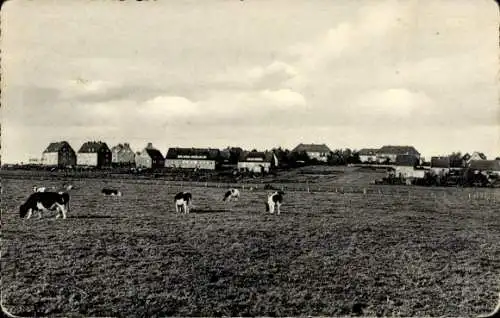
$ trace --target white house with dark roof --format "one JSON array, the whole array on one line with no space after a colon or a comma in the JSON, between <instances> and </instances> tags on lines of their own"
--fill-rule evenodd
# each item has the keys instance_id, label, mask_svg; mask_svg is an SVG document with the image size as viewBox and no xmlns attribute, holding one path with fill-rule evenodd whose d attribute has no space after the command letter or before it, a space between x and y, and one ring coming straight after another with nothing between
<instances>
[{"instance_id":1,"label":"white house with dark roof","mask_svg":"<svg viewBox=\"0 0 500 318\"><path fill-rule=\"evenodd\" d=\"M360 150L359 149L358 155L359 153L359 158L361 163L376 163L377 161L377 155L378 149L372 148L364 148Z\"/></svg>"},{"instance_id":2,"label":"white house with dark roof","mask_svg":"<svg viewBox=\"0 0 500 318\"><path fill-rule=\"evenodd\" d=\"M77 153L77 165L85 166L102 167L110 167L112 158L111 151L105 142L99 141L90 141L83 144Z\"/></svg>"},{"instance_id":3,"label":"white house with dark roof","mask_svg":"<svg viewBox=\"0 0 500 318\"><path fill-rule=\"evenodd\" d=\"M146 147L140 152L135 156L135 163L137 168L153 168L151 169L159 168L163 168L165 163L165 159L160 151L153 147L152 143L148 143Z\"/></svg>"},{"instance_id":4,"label":"white house with dark roof","mask_svg":"<svg viewBox=\"0 0 500 318\"><path fill-rule=\"evenodd\" d=\"M237 165L238 170L251 172L258 173L268 172L275 167L278 166L278 160L276 156L273 152L267 151L265 152L255 151L256 150L248 152L244 151L241 155Z\"/></svg>"},{"instance_id":5,"label":"white house with dark roof","mask_svg":"<svg viewBox=\"0 0 500 318\"><path fill-rule=\"evenodd\" d=\"M188 148L174 147L168 149L165 161L165 167L169 168L192 169L211 170L215 170L222 158L219 149L211 148Z\"/></svg>"},{"instance_id":6,"label":"white house with dark roof","mask_svg":"<svg viewBox=\"0 0 500 318\"><path fill-rule=\"evenodd\" d=\"M297 153L305 152L310 159L315 159L322 162L327 162L329 156L331 152L330 148L324 144L305 144L301 143L293 149L292 152Z\"/></svg>"},{"instance_id":7,"label":"white house with dark roof","mask_svg":"<svg viewBox=\"0 0 500 318\"><path fill-rule=\"evenodd\" d=\"M50 143L48 147L43 151L41 161L42 165L55 166L72 166L76 165L77 159L75 151L74 151L67 141L62 141L60 142L54 142Z\"/></svg>"},{"instance_id":8,"label":"white house with dark roof","mask_svg":"<svg viewBox=\"0 0 500 318\"><path fill-rule=\"evenodd\" d=\"M380 163L392 163L390 164L396 163L396 158L400 155L409 155L414 157L420 161L420 153L412 146L399 146L387 145L380 148L377 152L377 161Z\"/></svg>"}]
</instances>

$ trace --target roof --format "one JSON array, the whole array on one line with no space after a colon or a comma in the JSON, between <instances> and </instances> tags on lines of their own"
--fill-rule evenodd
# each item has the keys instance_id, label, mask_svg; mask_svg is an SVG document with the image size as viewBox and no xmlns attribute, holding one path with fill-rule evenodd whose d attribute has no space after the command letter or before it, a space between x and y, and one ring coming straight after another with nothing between
<instances>
[{"instance_id":1,"label":"roof","mask_svg":"<svg viewBox=\"0 0 500 318\"><path fill-rule=\"evenodd\" d=\"M500 160L472 160L469 167L474 170L493 171L500 171Z\"/></svg>"},{"instance_id":2,"label":"roof","mask_svg":"<svg viewBox=\"0 0 500 318\"><path fill-rule=\"evenodd\" d=\"M373 148L364 148L360 150L359 150L358 154L361 155L373 155L378 154L376 153L380 150L379 149Z\"/></svg>"},{"instance_id":3,"label":"roof","mask_svg":"<svg viewBox=\"0 0 500 318\"><path fill-rule=\"evenodd\" d=\"M156 160L164 160L164 158L160 151L156 149L152 148L146 148L143 150L145 150L151 159Z\"/></svg>"},{"instance_id":4,"label":"roof","mask_svg":"<svg viewBox=\"0 0 500 318\"><path fill-rule=\"evenodd\" d=\"M405 155L397 155L396 159L395 164L399 166L414 166L418 165L419 161L419 159L414 155L409 155L403 154Z\"/></svg>"},{"instance_id":5,"label":"roof","mask_svg":"<svg viewBox=\"0 0 500 318\"><path fill-rule=\"evenodd\" d=\"M239 161L241 162L248 161L252 161L271 162L273 159L273 153L268 151L264 152L260 151L253 151L247 152L249 151L245 151L241 153Z\"/></svg>"},{"instance_id":6,"label":"roof","mask_svg":"<svg viewBox=\"0 0 500 318\"><path fill-rule=\"evenodd\" d=\"M111 151L128 151L133 152L128 143L123 143L125 144L120 143L119 144L111 148Z\"/></svg>"},{"instance_id":7,"label":"roof","mask_svg":"<svg viewBox=\"0 0 500 318\"><path fill-rule=\"evenodd\" d=\"M432 157L431 160L431 168L450 168L451 164L450 163L450 158L448 157Z\"/></svg>"},{"instance_id":8,"label":"roof","mask_svg":"<svg viewBox=\"0 0 500 318\"><path fill-rule=\"evenodd\" d=\"M78 152L79 153L94 153L98 152L101 148L106 148L104 149L110 150L105 142L97 141L90 141L92 142L87 142L83 144Z\"/></svg>"},{"instance_id":9,"label":"roof","mask_svg":"<svg viewBox=\"0 0 500 318\"><path fill-rule=\"evenodd\" d=\"M484 153L475 151L471 156L472 157L477 157L483 160L486 160L487 158L485 154Z\"/></svg>"},{"instance_id":10,"label":"roof","mask_svg":"<svg viewBox=\"0 0 500 318\"><path fill-rule=\"evenodd\" d=\"M64 141L60 141L62 142L54 142L50 143L48 147L44 150L44 153L59 152L60 149L65 145L69 146L71 148L68 142Z\"/></svg>"},{"instance_id":11,"label":"roof","mask_svg":"<svg viewBox=\"0 0 500 318\"><path fill-rule=\"evenodd\" d=\"M304 152L302 151L309 152L324 152L328 153L331 152L331 151L328 146L325 145L327 144L306 144L300 143L299 145L295 147L292 151L295 152Z\"/></svg>"},{"instance_id":12,"label":"roof","mask_svg":"<svg viewBox=\"0 0 500 318\"><path fill-rule=\"evenodd\" d=\"M198 157L193 159L201 160L205 159L206 160L217 160L220 154L220 150L212 148L182 148L176 147L174 148L169 148L166 155L166 159L176 159L180 156L193 157ZM190 159L189 157L184 159Z\"/></svg>"},{"instance_id":13,"label":"roof","mask_svg":"<svg viewBox=\"0 0 500 318\"><path fill-rule=\"evenodd\" d=\"M381 147L378 152L380 154L384 154L403 155L420 155L420 153L412 146L399 146L388 145Z\"/></svg>"}]
</instances>

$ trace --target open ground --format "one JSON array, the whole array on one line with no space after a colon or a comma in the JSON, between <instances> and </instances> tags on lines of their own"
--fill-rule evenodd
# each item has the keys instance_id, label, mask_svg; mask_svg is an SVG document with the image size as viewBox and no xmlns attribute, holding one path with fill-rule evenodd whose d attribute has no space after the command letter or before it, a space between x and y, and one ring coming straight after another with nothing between
<instances>
[{"instance_id":1,"label":"open ground","mask_svg":"<svg viewBox=\"0 0 500 318\"><path fill-rule=\"evenodd\" d=\"M301 315L430 316L471 316L490 311L495 304L500 286L500 189L471 189L392 186L380 187L369 185L372 173L355 170L339 173L302 170L268 179L275 186L286 190L281 216L265 214L264 200L268 191L261 187L239 186L243 197L237 202L223 204L222 199L226 185L184 183L157 180L100 179L35 180L31 178L2 178L2 305L16 315L87 316L297 316ZM53 215L27 220L19 218L18 207L27 198L34 184L53 185L69 180L77 188L71 192L71 209L66 220L54 219ZM194 199L194 210L190 215L175 215L172 196L180 190L192 191ZM124 197L103 197L99 192L104 186L120 188Z\"/></svg>"}]
</instances>

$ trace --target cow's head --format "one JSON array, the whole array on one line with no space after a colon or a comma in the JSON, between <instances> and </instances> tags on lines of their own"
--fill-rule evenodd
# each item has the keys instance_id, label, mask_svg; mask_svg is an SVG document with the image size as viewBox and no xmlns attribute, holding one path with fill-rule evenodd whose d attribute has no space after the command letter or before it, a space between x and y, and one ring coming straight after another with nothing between
<instances>
[{"instance_id":1,"label":"cow's head","mask_svg":"<svg viewBox=\"0 0 500 318\"><path fill-rule=\"evenodd\" d=\"M28 207L24 204L22 204L19 209L20 213L20 218L24 218L27 215L28 211Z\"/></svg>"}]
</instances>

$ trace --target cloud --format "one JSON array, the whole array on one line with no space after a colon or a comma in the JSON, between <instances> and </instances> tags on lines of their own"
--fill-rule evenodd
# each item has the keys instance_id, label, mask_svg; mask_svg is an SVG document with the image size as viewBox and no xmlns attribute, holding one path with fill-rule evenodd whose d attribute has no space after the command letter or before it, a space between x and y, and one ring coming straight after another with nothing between
<instances>
[{"instance_id":1,"label":"cloud","mask_svg":"<svg viewBox=\"0 0 500 318\"><path fill-rule=\"evenodd\" d=\"M357 111L359 111L366 115L385 116L392 116L402 118L406 118L417 112L424 114L430 110L433 105L433 101L423 92L414 92L406 89L398 88L393 88L385 90L373 90L362 93L360 97L355 100L353 104Z\"/></svg>"}]
</instances>

